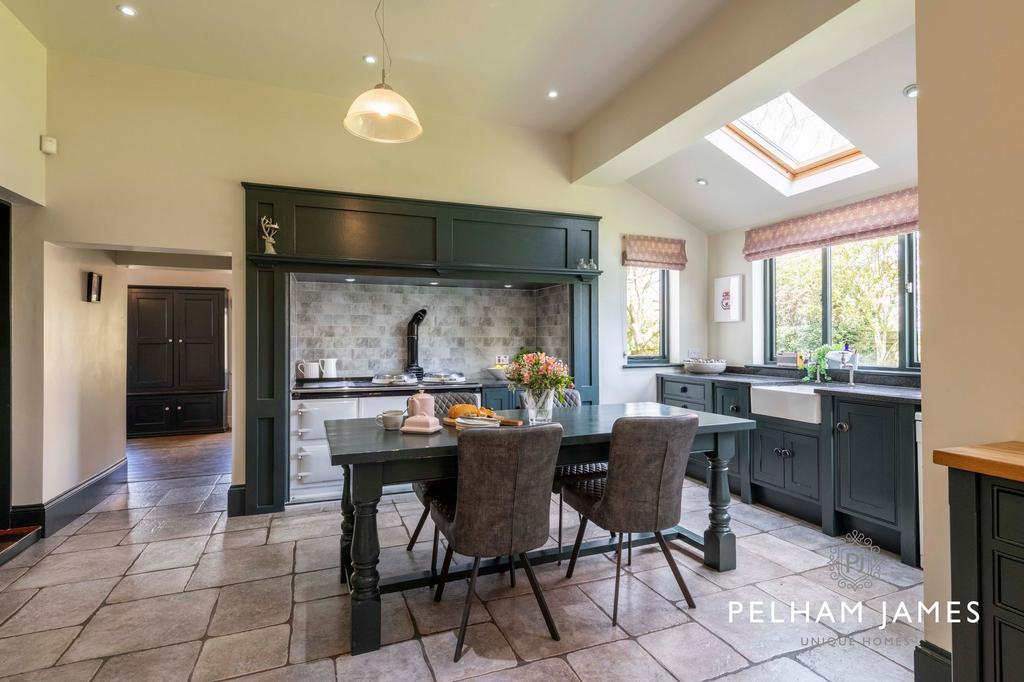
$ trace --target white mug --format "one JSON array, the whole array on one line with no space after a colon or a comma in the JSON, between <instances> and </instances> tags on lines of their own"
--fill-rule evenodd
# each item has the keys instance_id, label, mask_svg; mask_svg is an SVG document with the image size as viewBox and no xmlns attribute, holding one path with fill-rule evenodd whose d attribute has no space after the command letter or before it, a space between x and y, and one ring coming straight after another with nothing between
<instances>
[{"instance_id":1,"label":"white mug","mask_svg":"<svg viewBox=\"0 0 1024 682\"><path fill-rule=\"evenodd\" d=\"M396 430L401 427L404 419L404 410L388 410L377 415L376 420L377 425L382 427L386 430Z\"/></svg>"},{"instance_id":2,"label":"white mug","mask_svg":"<svg viewBox=\"0 0 1024 682\"><path fill-rule=\"evenodd\" d=\"M338 378L338 373L337 364L338 360L334 358L319 359L319 365L323 378Z\"/></svg>"},{"instance_id":3,"label":"white mug","mask_svg":"<svg viewBox=\"0 0 1024 682\"><path fill-rule=\"evenodd\" d=\"M319 363L314 362L300 361L297 366L297 370L301 378L308 379L315 379L320 378L320 374L321 368Z\"/></svg>"}]
</instances>

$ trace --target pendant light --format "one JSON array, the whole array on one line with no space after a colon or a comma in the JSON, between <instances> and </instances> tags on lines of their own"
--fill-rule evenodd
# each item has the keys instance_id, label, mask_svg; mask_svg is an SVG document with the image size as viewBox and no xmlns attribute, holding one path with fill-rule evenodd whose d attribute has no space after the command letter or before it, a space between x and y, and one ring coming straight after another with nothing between
<instances>
[{"instance_id":1,"label":"pendant light","mask_svg":"<svg viewBox=\"0 0 1024 682\"><path fill-rule=\"evenodd\" d=\"M423 131L416 113L408 101L389 86L385 81L392 62L389 48L384 34L383 23L383 0L379 0L374 16L381 36L383 58L381 82L374 87L358 96L352 103L344 120L344 126L352 134L363 139L383 143L400 143L415 140Z\"/></svg>"}]
</instances>

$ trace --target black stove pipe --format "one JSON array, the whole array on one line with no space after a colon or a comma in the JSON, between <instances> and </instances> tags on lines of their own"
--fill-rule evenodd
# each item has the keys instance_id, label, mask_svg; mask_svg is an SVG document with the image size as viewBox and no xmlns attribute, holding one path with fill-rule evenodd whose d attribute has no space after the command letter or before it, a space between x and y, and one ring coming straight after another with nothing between
<instances>
[{"instance_id":1,"label":"black stove pipe","mask_svg":"<svg viewBox=\"0 0 1024 682\"><path fill-rule=\"evenodd\" d=\"M422 380L424 369L419 365L418 348L418 339L419 325L424 319L427 313L427 309L421 309L412 316L407 328L407 355L408 363L405 371L415 374L418 379Z\"/></svg>"}]
</instances>

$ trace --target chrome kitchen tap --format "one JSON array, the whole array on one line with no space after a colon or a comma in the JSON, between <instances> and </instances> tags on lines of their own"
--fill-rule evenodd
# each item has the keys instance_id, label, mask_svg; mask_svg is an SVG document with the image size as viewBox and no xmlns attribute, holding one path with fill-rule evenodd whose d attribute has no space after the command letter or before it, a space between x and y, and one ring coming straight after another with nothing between
<instances>
[{"instance_id":1,"label":"chrome kitchen tap","mask_svg":"<svg viewBox=\"0 0 1024 682\"><path fill-rule=\"evenodd\" d=\"M848 384L851 386L855 385L854 378L855 371L858 365L857 351L847 348L841 351L840 352L840 369L845 369L849 370L849 377Z\"/></svg>"}]
</instances>

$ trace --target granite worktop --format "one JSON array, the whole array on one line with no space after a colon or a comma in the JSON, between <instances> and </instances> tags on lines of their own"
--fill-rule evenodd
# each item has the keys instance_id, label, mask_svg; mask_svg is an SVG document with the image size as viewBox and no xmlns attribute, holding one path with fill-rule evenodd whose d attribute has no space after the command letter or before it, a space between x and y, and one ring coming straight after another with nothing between
<instances>
[{"instance_id":1,"label":"granite worktop","mask_svg":"<svg viewBox=\"0 0 1024 682\"><path fill-rule=\"evenodd\" d=\"M725 372L718 374L699 374L683 372L676 372L672 373L658 373L657 376L668 378L685 378L689 380L699 380L738 384L756 385L787 384L798 383L798 381L792 378L763 375L745 374L729 372Z\"/></svg>"},{"instance_id":2,"label":"granite worktop","mask_svg":"<svg viewBox=\"0 0 1024 682\"><path fill-rule=\"evenodd\" d=\"M900 402L921 403L921 388L881 385L877 384L859 383L852 386L848 384L836 382L821 384L812 384L815 388L815 392L824 395L849 396L862 397L893 402Z\"/></svg>"}]
</instances>

